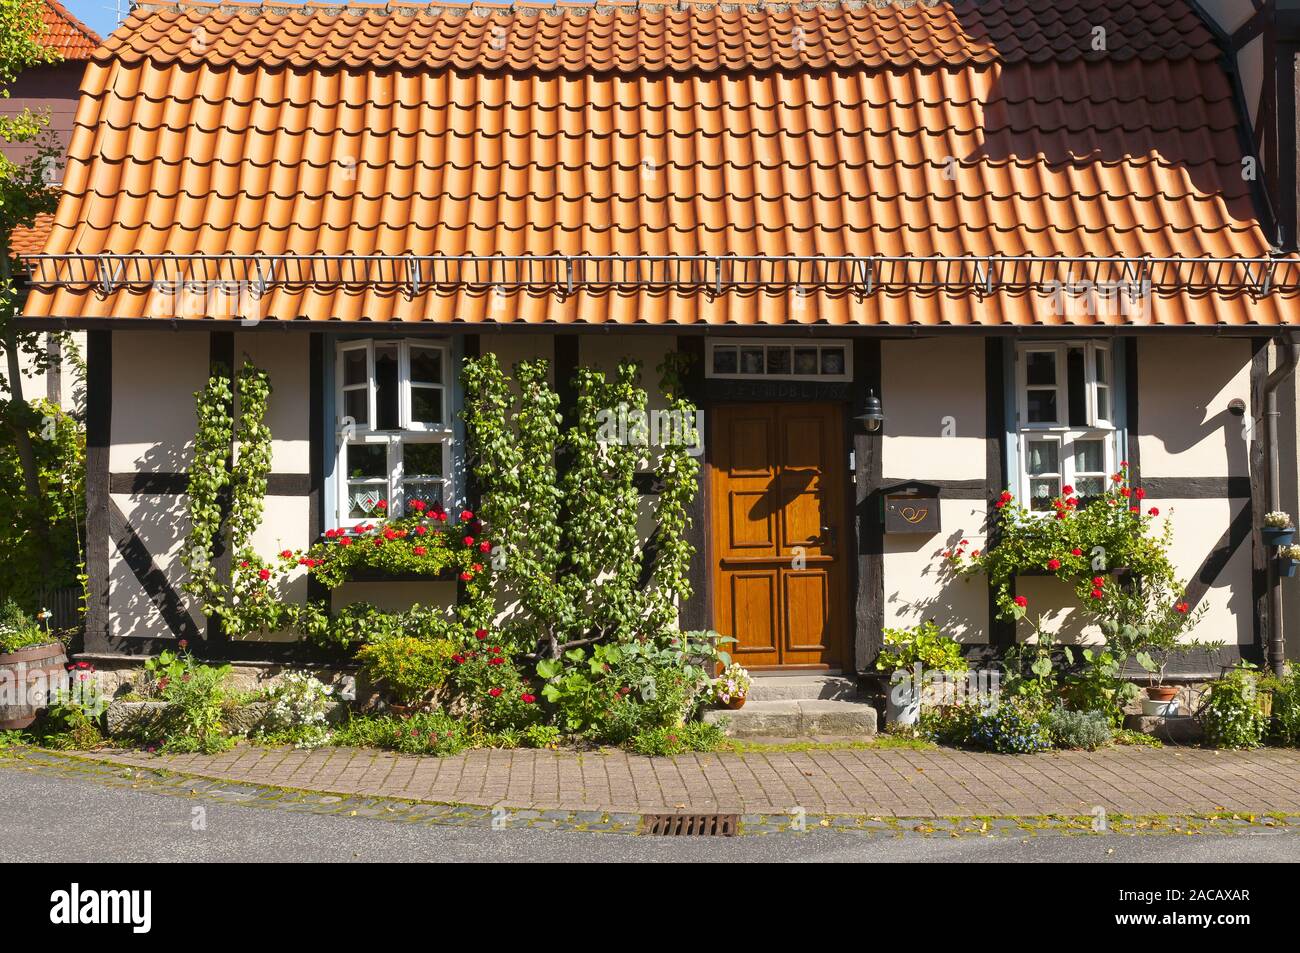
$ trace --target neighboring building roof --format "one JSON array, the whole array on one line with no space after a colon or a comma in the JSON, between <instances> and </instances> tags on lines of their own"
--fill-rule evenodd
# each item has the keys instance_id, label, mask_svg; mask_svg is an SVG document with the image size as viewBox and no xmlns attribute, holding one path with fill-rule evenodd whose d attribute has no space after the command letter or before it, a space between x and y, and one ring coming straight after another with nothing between
<instances>
[{"instance_id":1,"label":"neighboring building roof","mask_svg":"<svg viewBox=\"0 0 1300 953\"><path fill-rule=\"evenodd\" d=\"M41 253L45 247L53 224L54 217L53 213L43 213L36 216L31 227L19 227L12 230L10 245L13 255L31 255Z\"/></svg>"},{"instance_id":2,"label":"neighboring building roof","mask_svg":"<svg viewBox=\"0 0 1300 953\"><path fill-rule=\"evenodd\" d=\"M65 60L88 60L101 42L101 38L56 0L44 0L43 16L47 31L43 39L44 45L58 51Z\"/></svg>"},{"instance_id":3,"label":"neighboring building roof","mask_svg":"<svg viewBox=\"0 0 1300 953\"><path fill-rule=\"evenodd\" d=\"M269 278L259 315L283 319L672 323L978 324L1099 323L1093 316L1055 316L1043 294L1026 294L1004 262L981 272L986 256L1265 257L1269 252L1243 172L1238 117L1218 46L1184 0L1009 0L935 5L631 6L339 8L175 5L138 8L99 50L88 67L49 253L151 255L145 260L40 267L26 314L61 317L171 317L150 278ZM1284 320L1278 296L1251 292L1236 287L1162 285L1141 320L1172 324L1273 324ZM654 263L608 260L401 262L395 256L666 256ZM383 256L266 263L163 260L159 255ZM866 262L870 256L980 256L974 264ZM1063 277L1089 275L1079 265L1042 272ZM758 256L735 264L685 256ZM827 268L821 256L855 258Z\"/></svg>"}]
</instances>

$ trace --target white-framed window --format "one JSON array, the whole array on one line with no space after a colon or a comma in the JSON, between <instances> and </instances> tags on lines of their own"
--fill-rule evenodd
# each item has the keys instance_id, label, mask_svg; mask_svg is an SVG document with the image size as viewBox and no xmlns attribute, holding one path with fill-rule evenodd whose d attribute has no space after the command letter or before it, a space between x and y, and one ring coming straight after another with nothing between
<instances>
[{"instance_id":1,"label":"white-framed window","mask_svg":"<svg viewBox=\"0 0 1300 953\"><path fill-rule=\"evenodd\" d=\"M1017 416L1020 497L1032 511L1051 511L1050 501L1069 487L1082 502L1101 495L1117 465L1118 433L1114 419L1114 373L1110 345L1104 342L1021 343L1016 350Z\"/></svg>"},{"instance_id":2,"label":"white-framed window","mask_svg":"<svg viewBox=\"0 0 1300 953\"><path fill-rule=\"evenodd\" d=\"M416 340L370 340L344 341L336 347L337 471L336 526L349 526L386 515L402 516L410 502L419 499L431 504L448 504L453 434L449 395L449 349L445 343Z\"/></svg>"},{"instance_id":3,"label":"white-framed window","mask_svg":"<svg viewBox=\"0 0 1300 953\"><path fill-rule=\"evenodd\" d=\"M852 342L847 340L803 340L795 341L766 338L727 338L706 341L706 376L710 378L791 380L852 381Z\"/></svg>"}]
</instances>

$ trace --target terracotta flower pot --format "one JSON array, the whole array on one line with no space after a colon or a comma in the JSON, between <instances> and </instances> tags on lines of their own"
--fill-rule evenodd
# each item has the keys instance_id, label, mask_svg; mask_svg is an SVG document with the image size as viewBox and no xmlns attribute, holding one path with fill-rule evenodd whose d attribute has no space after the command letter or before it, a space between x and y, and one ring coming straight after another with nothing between
<instances>
[{"instance_id":1,"label":"terracotta flower pot","mask_svg":"<svg viewBox=\"0 0 1300 953\"><path fill-rule=\"evenodd\" d=\"M1156 686L1149 686L1146 690L1147 696L1151 699L1157 701L1167 702L1176 698L1178 694L1178 686L1158 685Z\"/></svg>"},{"instance_id":2,"label":"terracotta flower pot","mask_svg":"<svg viewBox=\"0 0 1300 953\"><path fill-rule=\"evenodd\" d=\"M737 710L743 707L746 700L746 696L743 695L736 697L727 702L718 702L722 707L729 710Z\"/></svg>"}]
</instances>

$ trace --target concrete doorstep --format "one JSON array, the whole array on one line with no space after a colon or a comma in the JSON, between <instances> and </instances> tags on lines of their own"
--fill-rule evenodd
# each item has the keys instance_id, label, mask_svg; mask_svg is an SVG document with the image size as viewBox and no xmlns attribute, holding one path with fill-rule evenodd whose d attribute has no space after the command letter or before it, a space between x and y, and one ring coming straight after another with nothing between
<instances>
[{"instance_id":1,"label":"concrete doorstep","mask_svg":"<svg viewBox=\"0 0 1300 953\"><path fill-rule=\"evenodd\" d=\"M835 737L868 738L877 733L877 712L866 702L816 699L788 699L770 701L747 701L743 708L736 710L710 710L703 715L706 722L723 724L726 735L734 738L765 737L792 739L830 736Z\"/></svg>"}]
</instances>

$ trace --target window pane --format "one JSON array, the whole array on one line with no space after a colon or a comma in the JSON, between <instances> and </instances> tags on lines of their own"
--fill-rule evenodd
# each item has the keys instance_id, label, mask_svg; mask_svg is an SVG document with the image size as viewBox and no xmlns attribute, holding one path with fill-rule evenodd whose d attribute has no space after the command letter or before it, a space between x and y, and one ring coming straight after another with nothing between
<instances>
[{"instance_id":1,"label":"window pane","mask_svg":"<svg viewBox=\"0 0 1300 953\"><path fill-rule=\"evenodd\" d=\"M764 369L764 350L760 347L746 347L741 349L741 372L745 374L762 374Z\"/></svg>"},{"instance_id":2,"label":"window pane","mask_svg":"<svg viewBox=\"0 0 1300 953\"><path fill-rule=\"evenodd\" d=\"M349 479L388 479L387 450L387 444L349 444L347 448L347 469Z\"/></svg>"},{"instance_id":3,"label":"window pane","mask_svg":"<svg viewBox=\"0 0 1300 953\"><path fill-rule=\"evenodd\" d=\"M1103 474L1105 470L1105 445L1103 440L1099 439L1074 440L1073 466L1076 473L1092 473Z\"/></svg>"},{"instance_id":4,"label":"window pane","mask_svg":"<svg viewBox=\"0 0 1300 953\"><path fill-rule=\"evenodd\" d=\"M411 503L418 500L430 505L443 504L443 485L441 481L421 481L408 479L403 481L406 512L410 512Z\"/></svg>"},{"instance_id":5,"label":"window pane","mask_svg":"<svg viewBox=\"0 0 1300 953\"><path fill-rule=\"evenodd\" d=\"M1105 487L1105 477L1077 477L1075 483L1076 496L1085 500L1096 499L1103 495Z\"/></svg>"},{"instance_id":6,"label":"window pane","mask_svg":"<svg viewBox=\"0 0 1300 953\"><path fill-rule=\"evenodd\" d=\"M843 375L845 365L843 348L824 348L821 352L821 373L828 375Z\"/></svg>"},{"instance_id":7,"label":"window pane","mask_svg":"<svg viewBox=\"0 0 1300 953\"><path fill-rule=\"evenodd\" d=\"M737 358L737 351L735 347L728 346L726 347L715 347L713 354L713 367L714 373L723 374L736 374L738 369Z\"/></svg>"},{"instance_id":8,"label":"window pane","mask_svg":"<svg viewBox=\"0 0 1300 953\"><path fill-rule=\"evenodd\" d=\"M1031 498L1031 509L1036 511L1050 509L1050 501L1059 495L1060 485L1059 478L1032 477L1030 482Z\"/></svg>"},{"instance_id":9,"label":"window pane","mask_svg":"<svg viewBox=\"0 0 1300 953\"><path fill-rule=\"evenodd\" d=\"M348 487L348 517L352 519L363 519L373 516L377 517L383 515L378 503L387 500L388 488L387 445L381 444L348 444L347 449Z\"/></svg>"},{"instance_id":10,"label":"window pane","mask_svg":"<svg viewBox=\"0 0 1300 953\"><path fill-rule=\"evenodd\" d=\"M1097 409L1096 411L1098 420L1110 420L1109 403L1109 387L1098 387L1096 393Z\"/></svg>"},{"instance_id":11,"label":"window pane","mask_svg":"<svg viewBox=\"0 0 1300 953\"><path fill-rule=\"evenodd\" d=\"M439 424L443 423L442 404L442 388L435 388L412 386L411 391L411 415L414 422L426 424Z\"/></svg>"},{"instance_id":12,"label":"window pane","mask_svg":"<svg viewBox=\"0 0 1300 953\"><path fill-rule=\"evenodd\" d=\"M1083 427L1088 425L1086 395L1086 372L1083 349L1072 347L1068 349L1067 366L1069 424L1075 427Z\"/></svg>"},{"instance_id":13,"label":"window pane","mask_svg":"<svg viewBox=\"0 0 1300 953\"><path fill-rule=\"evenodd\" d=\"M402 446L404 479L408 481L417 477L443 477L443 443L419 443L409 442Z\"/></svg>"},{"instance_id":14,"label":"window pane","mask_svg":"<svg viewBox=\"0 0 1300 953\"><path fill-rule=\"evenodd\" d=\"M344 404L343 413L352 419L355 424L362 427L368 426L368 388L344 391Z\"/></svg>"},{"instance_id":15,"label":"window pane","mask_svg":"<svg viewBox=\"0 0 1300 953\"><path fill-rule=\"evenodd\" d=\"M435 349L418 347L410 348L411 378L412 382L442 384L442 369L441 352Z\"/></svg>"},{"instance_id":16,"label":"window pane","mask_svg":"<svg viewBox=\"0 0 1300 953\"><path fill-rule=\"evenodd\" d=\"M1028 444L1027 472L1032 475L1039 474L1059 474L1060 470L1059 461L1059 445L1056 441L1030 440Z\"/></svg>"},{"instance_id":17,"label":"window pane","mask_svg":"<svg viewBox=\"0 0 1300 953\"><path fill-rule=\"evenodd\" d=\"M817 348L795 348L794 353L794 373L800 375L817 375L819 367Z\"/></svg>"},{"instance_id":18,"label":"window pane","mask_svg":"<svg viewBox=\"0 0 1300 953\"><path fill-rule=\"evenodd\" d=\"M1106 358L1108 353L1104 350L1099 348L1094 351L1095 377L1096 381L1101 384L1106 384L1110 382L1107 375L1107 365Z\"/></svg>"},{"instance_id":19,"label":"window pane","mask_svg":"<svg viewBox=\"0 0 1300 953\"><path fill-rule=\"evenodd\" d=\"M772 347L767 349L766 356L767 374L789 375L792 369L791 356L791 349L787 347Z\"/></svg>"},{"instance_id":20,"label":"window pane","mask_svg":"<svg viewBox=\"0 0 1300 953\"><path fill-rule=\"evenodd\" d=\"M1027 396L1028 422L1033 423L1051 423L1057 421L1057 407L1056 390L1029 390Z\"/></svg>"},{"instance_id":21,"label":"window pane","mask_svg":"<svg viewBox=\"0 0 1300 953\"><path fill-rule=\"evenodd\" d=\"M1052 385L1056 383L1055 352L1042 352L1036 351L1026 353L1026 380L1029 385Z\"/></svg>"},{"instance_id":22,"label":"window pane","mask_svg":"<svg viewBox=\"0 0 1300 953\"><path fill-rule=\"evenodd\" d=\"M343 352L344 374L344 385L352 385L365 384L367 380L367 355L365 349L351 349Z\"/></svg>"},{"instance_id":23,"label":"window pane","mask_svg":"<svg viewBox=\"0 0 1300 953\"><path fill-rule=\"evenodd\" d=\"M376 430L396 430L400 428L399 405L398 347L395 343L375 346L376 400Z\"/></svg>"}]
</instances>

